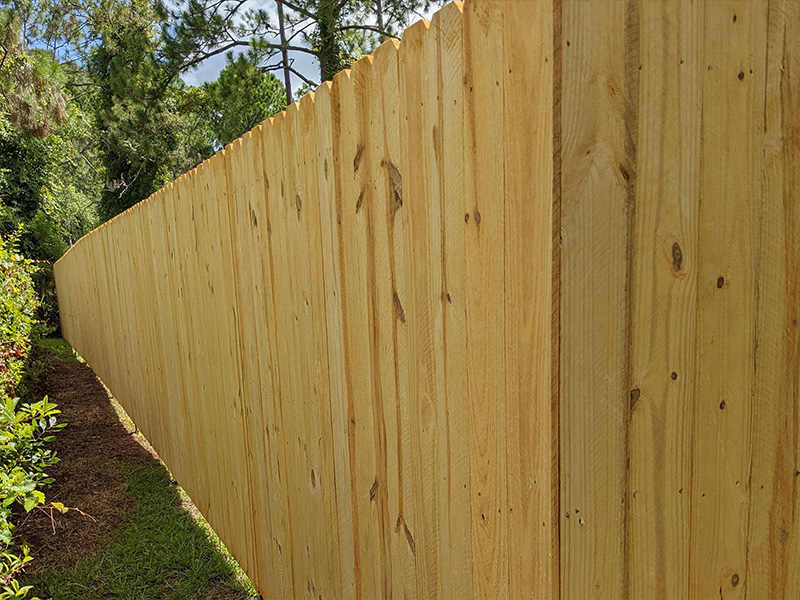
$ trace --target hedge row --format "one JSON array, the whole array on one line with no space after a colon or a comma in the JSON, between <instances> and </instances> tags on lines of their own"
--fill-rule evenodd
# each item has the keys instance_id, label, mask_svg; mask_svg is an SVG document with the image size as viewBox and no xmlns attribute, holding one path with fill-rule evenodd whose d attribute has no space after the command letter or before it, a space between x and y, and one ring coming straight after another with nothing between
<instances>
[{"instance_id":1,"label":"hedge row","mask_svg":"<svg viewBox=\"0 0 800 600\"><path fill-rule=\"evenodd\" d=\"M58 408L46 398L36 401L23 392L31 349L38 332L38 325L35 316L39 303L34 288L33 279L38 267L17 252L12 242L0 239L0 600L26 597L31 588L19 584L17 577L32 558L27 547L16 538L12 517L15 512L34 510L46 504L46 498L42 489L53 481L46 473L46 469L58 461L56 454L47 448L47 443L53 439L53 433L64 426L57 422ZM67 511L62 505L53 502L48 509Z\"/></svg>"}]
</instances>

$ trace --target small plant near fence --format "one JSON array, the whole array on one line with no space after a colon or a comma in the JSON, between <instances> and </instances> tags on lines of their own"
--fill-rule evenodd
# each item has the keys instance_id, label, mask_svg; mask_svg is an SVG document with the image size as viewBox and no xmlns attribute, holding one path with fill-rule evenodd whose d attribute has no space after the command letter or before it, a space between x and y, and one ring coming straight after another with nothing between
<instances>
[{"instance_id":1,"label":"small plant near fence","mask_svg":"<svg viewBox=\"0 0 800 600\"><path fill-rule=\"evenodd\" d=\"M28 512L47 503L42 489L53 481L45 471L59 460L47 446L55 432L65 425L58 423L59 410L47 397L35 402L20 400L28 394L23 393L32 342L38 334L35 315L38 305L33 280L37 266L17 253L12 242L0 239L0 600L27 597L31 587L20 585L17 578L27 563L32 560L28 547L16 538L12 517L15 507ZM67 507L53 502L51 509L65 512Z\"/></svg>"}]
</instances>

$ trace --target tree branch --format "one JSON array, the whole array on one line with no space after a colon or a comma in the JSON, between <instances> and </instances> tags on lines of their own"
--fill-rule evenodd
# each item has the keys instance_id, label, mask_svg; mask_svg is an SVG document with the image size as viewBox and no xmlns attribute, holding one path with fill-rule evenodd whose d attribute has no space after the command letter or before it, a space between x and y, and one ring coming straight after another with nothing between
<instances>
[{"instance_id":1,"label":"tree branch","mask_svg":"<svg viewBox=\"0 0 800 600\"><path fill-rule=\"evenodd\" d=\"M285 0L279 0L284 6L302 15L307 18L314 20L316 20L316 16L308 11L297 5L292 2Z\"/></svg>"},{"instance_id":2,"label":"tree branch","mask_svg":"<svg viewBox=\"0 0 800 600\"><path fill-rule=\"evenodd\" d=\"M391 33L381 29L377 27L364 24L359 24L357 25L348 25L337 28L337 31L356 30L360 30L369 31L388 37L394 37Z\"/></svg>"},{"instance_id":3,"label":"tree branch","mask_svg":"<svg viewBox=\"0 0 800 600\"><path fill-rule=\"evenodd\" d=\"M266 72L286 69L294 74L303 81L312 86L316 86L320 84L308 78L294 68L290 66L280 64L278 65L273 65L265 66L260 68L262 72Z\"/></svg>"}]
</instances>

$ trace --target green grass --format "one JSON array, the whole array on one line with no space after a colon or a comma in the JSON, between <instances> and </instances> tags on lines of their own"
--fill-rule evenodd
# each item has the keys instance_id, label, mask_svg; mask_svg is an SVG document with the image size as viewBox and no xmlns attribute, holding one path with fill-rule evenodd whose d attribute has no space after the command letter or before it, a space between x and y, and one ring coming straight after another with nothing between
<instances>
[{"instance_id":1,"label":"green grass","mask_svg":"<svg viewBox=\"0 0 800 600\"><path fill-rule=\"evenodd\" d=\"M113 537L106 549L90 560L62 573L47 571L38 574L28 583L33 584L37 595L55 600L119 599L124 600L202 600L213 585L224 585L235 591L230 597L247 598L256 595L252 585L203 518L197 520L180 505L182 491L171 482L169 472L159 463L154 461L141 467L122 466L129 493L136 503L126 528Z\"/></svg>"},{"instance_id":2,"label":"green grass","mask_svg":"<svg viewBox=\"0 0 800 600\"><path fill-rule=\"evenodd\" d=\"M81 361L79 362L84 362L77 354L66 340L59 338L43 338L38 341L38 345L49 350L54 353L59 360L70 362Z\"/></svg>"}]
</instances>

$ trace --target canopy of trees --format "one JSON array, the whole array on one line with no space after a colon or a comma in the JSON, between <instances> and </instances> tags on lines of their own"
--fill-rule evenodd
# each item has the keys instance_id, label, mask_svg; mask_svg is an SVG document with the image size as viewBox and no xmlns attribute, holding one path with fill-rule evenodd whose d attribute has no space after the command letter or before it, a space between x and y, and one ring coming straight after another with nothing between
<instances>
[{"instance_id":1,"label":"canopy of trees","mask_svg":"<svg viewBox=\"0 0 800 600\"><path fill-rule=\"evenodd\" d=\"M321 82L370 51L387 36L397 35L419 12L442 0L0 0L0 234L15 241L26 257L52 262L84 233L146 197ZM227 65L216 80L193 87L184 82L185 75L217 54L226 56Z\"/></svg>"}]
</instances>

